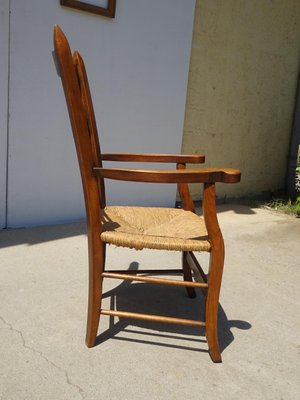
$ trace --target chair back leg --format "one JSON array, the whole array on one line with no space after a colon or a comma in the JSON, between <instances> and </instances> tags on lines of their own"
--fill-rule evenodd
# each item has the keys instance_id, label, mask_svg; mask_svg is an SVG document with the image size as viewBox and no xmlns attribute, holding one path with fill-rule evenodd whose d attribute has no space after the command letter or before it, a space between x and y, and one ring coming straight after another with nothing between
<instances>
[{"instance_id":1,"label":"chair back leg","mask_svg":"<svg viewBox=\"0 0 300 400\"><path fill-rule=\"evenodd\" d=\"M189 264L187 260L187 256L188 252L182 252L182 264L184 281L193 281L191 270ZM190 298L195 298L196 296L196 292L194 288L192 287L186 287L187 293Z\"/></svg>"},{"instance_id":2,"label":"chair back leg","mask_svg":"<svg viewBox=\"0 0 300 400\"><path fill-rule=\"evenodd\" d=\"M93 251L93 248L89 248L89 280L88 303L87 323L86 336L86 344L89 348L95 345L98 330L101 308L103 279L102 274L104 270L105 264L106 246L104 242L100 242L100 251L97 252Z\"/></svg>"}]
</instances>

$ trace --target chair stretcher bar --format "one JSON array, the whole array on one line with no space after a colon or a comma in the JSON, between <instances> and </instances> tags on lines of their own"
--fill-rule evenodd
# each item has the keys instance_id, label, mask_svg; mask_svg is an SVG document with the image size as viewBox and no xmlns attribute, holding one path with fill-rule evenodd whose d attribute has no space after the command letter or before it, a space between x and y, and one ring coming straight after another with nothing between
<instances>
[{"instance_id":1,"label":"chair stretcher bar","mask_svg":"<svg viewBox=\"0 0 300 400\"><path fill-rule=\"evenodd\" d=\"M209 284L200 282L182 281L174 280L170 279L156 278L141 276L132 275L120 273L103 272L101 277L109 278L125 280L140 281L159 284L163 284L177 286L191 287L206 288L209 286L207 285Z\"/></svg>"},{"instance_id":2,"label":"chair stretcher bar","mask_svg":"<svg viewBox=\"0 0 300 400\"><path fill-rule=\"evenodd\" d=\"M185 325L199 327L205 327L205 323L206 322L187 319L178 318L161 316L149 314L144 314L131 312L127 312L110 310L101 309L99 314L110 316L114 316L122 318L129 318L141 320L142 320L154 321L181 325Z\"/></svg>"}]
</instances>

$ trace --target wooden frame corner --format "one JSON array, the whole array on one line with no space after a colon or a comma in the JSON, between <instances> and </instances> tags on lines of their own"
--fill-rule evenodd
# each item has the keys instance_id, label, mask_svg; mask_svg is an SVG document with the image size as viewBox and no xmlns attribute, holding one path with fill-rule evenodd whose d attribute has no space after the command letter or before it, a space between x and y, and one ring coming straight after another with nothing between
<instances>
[{"instance_id":1,"label":"wooden frame corner","mask_svg":"<svg viewBox=\"0 0 300 400\"><path fill-rule=\"evenodd\" d=\"M60 0L60 5L92 13L110 18L115 18L116 6L116 0L108 0L108 4L106 8L104 7L94 5L89 3L85 1L73 0Z\"/></svg>"}]
</instances>

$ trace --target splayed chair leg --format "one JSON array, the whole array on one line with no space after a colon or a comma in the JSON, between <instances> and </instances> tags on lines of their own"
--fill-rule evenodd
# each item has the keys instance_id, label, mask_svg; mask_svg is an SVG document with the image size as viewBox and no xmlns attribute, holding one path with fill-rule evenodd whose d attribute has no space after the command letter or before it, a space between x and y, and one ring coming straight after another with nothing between
<instances>
[{"instance_id":1,"label":"splayed chair leg","mask_svg":"<svg viewBox=\"0 0 300 400\"><path fill-rule=\"evenodd\" d=\"M183 276L185 281L193 281L192 276L191 270L187 260L187 252L182 252L182 260ZM192 287L186 287L187 292L189 297L191 298L195 298L196 296L196 292L194 288Z\"/></svg>"},{"instance_id":2,"label":"splayed chair leg","mask_svg":"<svg viewBox=\"0 0 300 400\"><path fill-rule=\"evenodd\" d=\"M224 247L221 245L217 252L212 251L210 258L210 264L208 280L208 288L207 295L205 301L205 311L206 333L206 337L208 342L209 352L211 357L213 361L217 363L222 362L222 360L219 343L218 332L218 315L219 297L224 261Z\"/></svg>"},{"instance_id":3,"label":"splayed chair leg","mask_svg":"<svg viewBox=\"0 0 300 400\"><path fill-rule=\"evenodd\" d=\"M101 243L101 250L98 252L89 252L90 256L89 264L89 283L88 306L87 324L86 337L86 344L89 348L95 345L98 330L100 315L102 295L102 287L103 279L100 274L103 272L105 263L105 243Z\"/></svg>"},{"instance_id":4,"label":"splayed chair leg","mask_svg":"<svg viewBox=\"0 0 300 400\"><path fill-rule=\"evenodd\" d=\"M206 336L208 344L209 350L210 355L213 362L218 363L222 362L222 360L219 343L218 334L218 302L212 305L213 301L207 298L206 315Z\"/></svg>"},{"instance_id":5,"label":"splayed chair leg","mask_svg":"<svg viewBox=\"0 0 300 400\"><path fill-rule=\"evenodd\" d=\"M225 254L223 237L217 219L215 199L215 183L204 183L203 202L203 212L206 225L210 240L211 246L209 269L207 281L208 285L207 295L205 299L205 312L206 334L211 358L215 362L222 362L218 336L218 307L224 262L224 258Z\"/></svg>"}]
</instances>

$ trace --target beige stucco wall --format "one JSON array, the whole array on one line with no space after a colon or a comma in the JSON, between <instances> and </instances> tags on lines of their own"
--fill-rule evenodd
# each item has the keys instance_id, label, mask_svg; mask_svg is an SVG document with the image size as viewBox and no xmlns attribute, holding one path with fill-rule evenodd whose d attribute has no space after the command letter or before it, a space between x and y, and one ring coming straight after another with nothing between
<instances>
[{"instance_id":1,"label":"beige stucco wall","mask_svg":"<svg viewBox=\"0 0 300 400\"><path fill-rule=\"evenodd\" d=\"M247 196L267 191L273 191L284 187L289 144L299 67L300 33L300 0L197 0L190 68L182 151L186 153L200 152L206 154L206 166L219 166L236 167L242 170L242 182L237 185L218 185L218 195L232 197ZM199 186L191 186L194 199L199 197Z\"/></svg>"}]
</instances>

